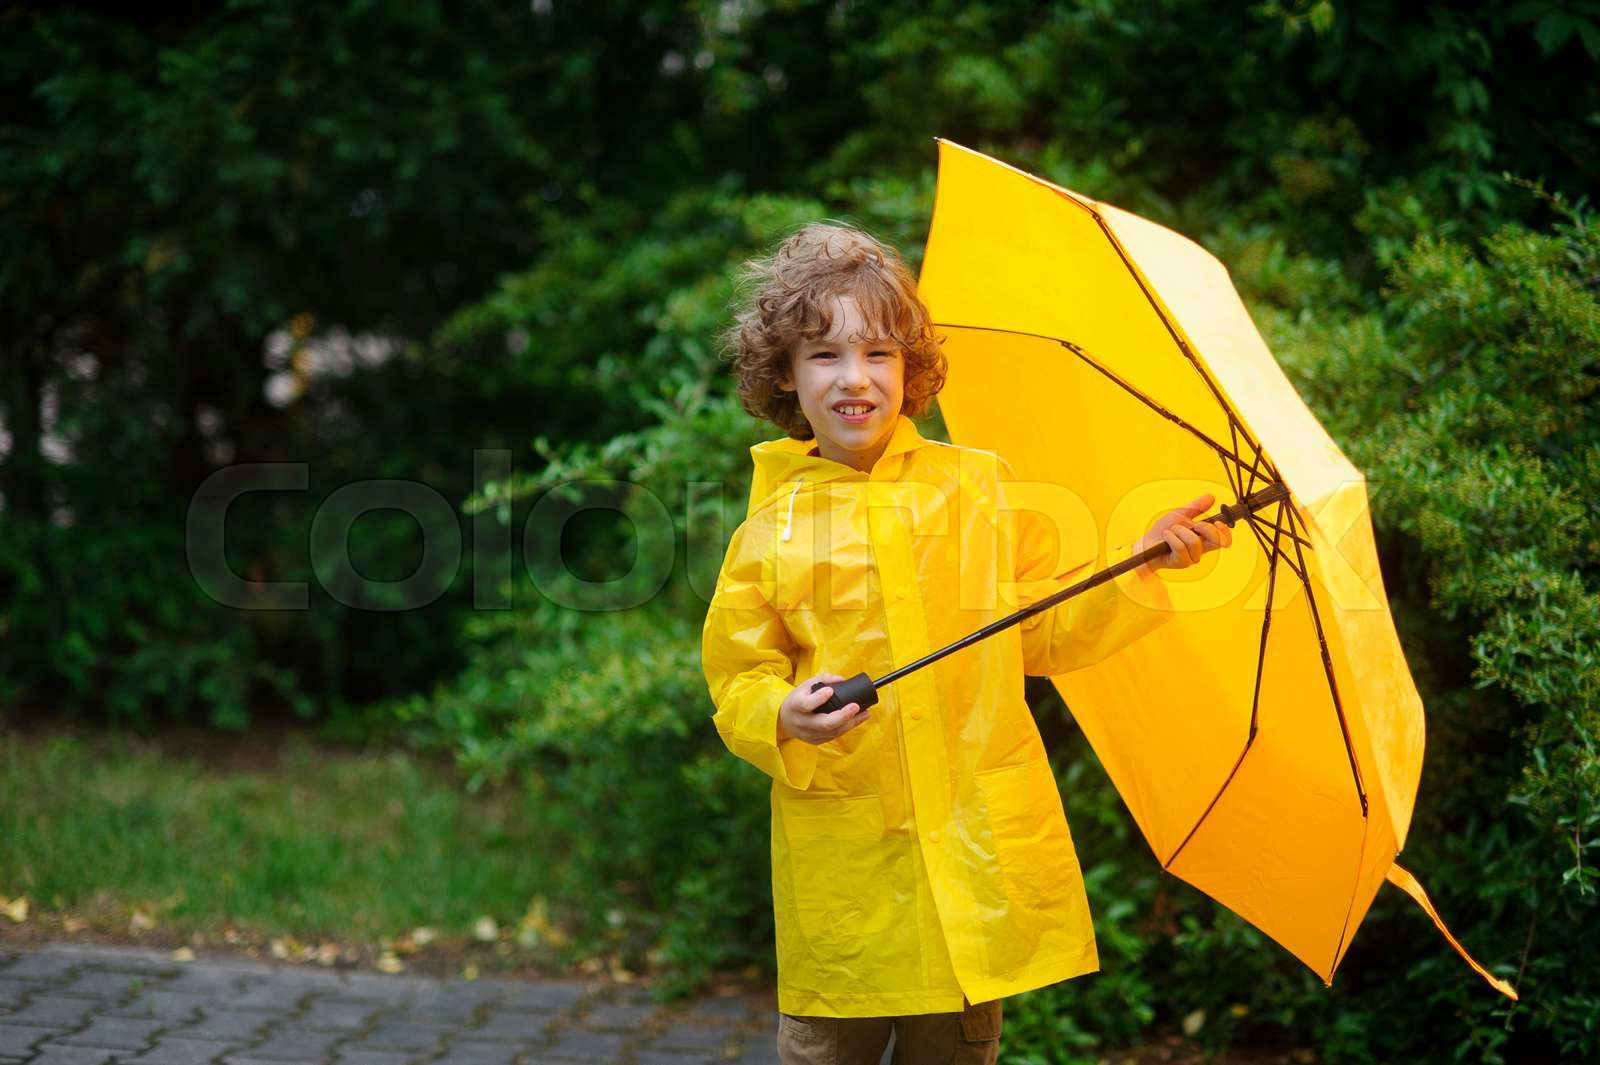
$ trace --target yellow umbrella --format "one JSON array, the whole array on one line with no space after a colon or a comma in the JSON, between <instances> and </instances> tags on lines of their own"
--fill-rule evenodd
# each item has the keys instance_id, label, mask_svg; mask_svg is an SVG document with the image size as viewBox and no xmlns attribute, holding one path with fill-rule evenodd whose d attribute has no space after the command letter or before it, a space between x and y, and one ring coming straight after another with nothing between
<instances>
[{"instance_id":1,"label":"yellow umbrella","mask_svg":"<svg viewBox=\"0 0 1600 1065\"><path fill-rule=\"evenodd\" d=\"M1370 527L1365 479L1327 435L1272 358L1220 263L1197 244L1152 222L1068 190L941 138L934 212L919 285L945 343L951 369L939 402L953 442L1001 453L1033 490L1028 505L1056 518L1063 575L1139 537L1157 515L1204 491L1225 502L1282 484L1288 496L1241 521L1232 548L1167 581L1177 613L1170 623L1100 664L1053 679L1164 868L1218 900L1277 941L1329 983L1384 879L1412 895L1475 971L1514 1000L1515 990L1474 961L1446 930L1417 881L1394 862L1409 827L1424 751L1424 713L1390 618Z\"/></svg>"}]
</instances>

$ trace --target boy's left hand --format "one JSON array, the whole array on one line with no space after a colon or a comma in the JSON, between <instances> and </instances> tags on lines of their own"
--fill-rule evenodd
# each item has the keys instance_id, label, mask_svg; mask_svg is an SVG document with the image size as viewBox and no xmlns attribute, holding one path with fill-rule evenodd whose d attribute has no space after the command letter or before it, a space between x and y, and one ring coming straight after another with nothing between
<instances>
[{"instance_id":1,"label":"boy's left hand","mask_svg":"<svg viewBox=\"0 0 1600 1065\"><path fill-rule=\"evenodd\" d=\"M1137 555L1153 545L1164 542L1171 550L1138 568L1142 572L1165 568L1182 569L1199 562L1207 551L1232 546L1232 529L1222 521L1202 522L1194 520L1208 509L1214 501L1214 495L1205 494L1167 513L1155 522L1148 533L1133 545L1132 554Z\"/></svg>"}]
</instances>

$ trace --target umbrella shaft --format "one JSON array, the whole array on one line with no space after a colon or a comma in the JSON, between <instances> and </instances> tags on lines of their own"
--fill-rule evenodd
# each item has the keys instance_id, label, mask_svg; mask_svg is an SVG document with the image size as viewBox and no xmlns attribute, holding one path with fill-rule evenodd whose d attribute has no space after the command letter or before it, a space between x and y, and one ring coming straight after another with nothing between
<instances>
[{"instance_id":1,"label":"umbrella shaft","mask_svg":"<svg viewBox=\"0 0 1600 1065\"><path fill-rule=\"evenodd\" d=\"M1139 554L1112 565L1075 584L979 629L951 644L887 674L873 682L874 688L879 688L1022 621L1170 552L1170 548L1163 542L1153 545ZM1271 485L1248 496L1236 505L1223 505L1218 512L1202 520L1206 522L1222 521L1231 527L1239 518L1264 506L1287 497L1287 489L1282 483Z\"/></svg>"},{"instance_id":2,"label":"umbrella shaft","mask_svg":"<svg viewBox=\"0 0 1600 1065\"><path fill-rule=\"evenodd\" d=\"M1163 543L1152 546L1142 553L1112 565L1069 587L1014 613L974 631L960 640L893 671L876 680L873 685L880 687L973 644L1133 569L1142 564L1168 553L1170 549Z\"/></svg>"}]
</instances>

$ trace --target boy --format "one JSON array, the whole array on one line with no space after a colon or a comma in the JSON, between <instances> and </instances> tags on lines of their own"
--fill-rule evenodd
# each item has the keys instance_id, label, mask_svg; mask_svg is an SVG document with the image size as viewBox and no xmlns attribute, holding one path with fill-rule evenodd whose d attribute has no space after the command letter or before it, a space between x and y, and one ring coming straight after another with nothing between
<instances>
[{"instance_id":1,"label":"boy","mask_svg":"<svg viewBox=\"0 0 1600 1065\"><path fill-rule=\"evenodd\" d=\"M913 424L943 385L946 363L910 273L893 250L848 225L805 226L746 270L755 289L728 334L745 409L786 429L789 437L756 445L748 514L730 542L703 630L702 660L720 735L730 750L772 776L772 864L780 1015L778 1050L784 1063L876 1064L894 1031L894 1063L996 1061L1002 998L1099 968L1087 904L1055 780L1023 694L1023 675L1055 675L1103 659L1170 618L1171 600L1149 564L888 685L871 713L855 704L819 714L832 689L810 687L860 672L878 677L1070 583L1057 569L1048 516L1009 504L1019 492L1002 457L923 439ZM1171 551L1157 567L1185 567L1232 540L1227 526L1195 522L1211 498L1203 497L1165 515L1131 550L1165 541Z\"/></svg>"}]
</instances>

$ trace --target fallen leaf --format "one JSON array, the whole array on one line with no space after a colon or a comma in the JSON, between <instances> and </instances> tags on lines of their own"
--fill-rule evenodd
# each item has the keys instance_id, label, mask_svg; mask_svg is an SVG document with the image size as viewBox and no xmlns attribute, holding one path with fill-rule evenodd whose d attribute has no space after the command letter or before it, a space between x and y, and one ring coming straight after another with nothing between
<instances>
[{"instance_id":1,"label":"fallen leaf","mask_svg":"<svg viewBox=\"0 0 1600 1065\"><path fill-rule=\"evenodd\" d=\"M569 938L549 918L546 900L541 896L535 896L530 902L529 908L519 922L517 940L520 945L530 950L541 942L546 942L557 949L568 944Z\"/></svg>"},{"instance_id":2,"label":"fallen leaf","mask_svg":"<svg viewBox=\"0 0 1600 1065\"><path fill-rule=\"evenodd\" d=\"M17 897L13 900L0 897L0 912L16 924L26 921L29 911L29 901L25 895Z\"/></svg>"},{"instance_id":3,"label":"fallen leaf","mask_svg":"<svg viewBox=\"0 0 1600 1065\"><path fill-rule=\"evenodd\" d=\"M70 916L65 916L62 921L63 929L69 933L76 933L85 930L88 926L88 922L81 918Z\"/></svg>"},{"instance_id":4,"label":"fallen leaf","mask_svg":"<svg viewBox=\"0 0 1600 1065\"><path fill-rule=\"evenodd\" d=\"M404 971L404 963L391 951L386 951L377 959L376 968L383 973L395 974Z\"/></svg>"},{"instance_id":5,"label":"fallen leaf","mask_svg":"<svg viewBox=\"0 0 1600 1065\"><path fill-rule=\"evenodd\" d=\"M180 947L173 950L170 955L172 960L180 962L190 962L196 960L196 955L193 949L186 947Z\"/></svg>"},{"instance_id":6,"label":"fallen leaf","mask_svg":"<svg viewBox=\"0 0 1600 1065\"><path fill-rule=\"evenodd\" d=\"M481 941L492 941L498 938L498 926L492 917L483 916L476 921L473 927L473 933L475 938Z\"/></svg>"},{"instance_id":7,"label":"fallen leaf","mask_svg":"<svg viewBox=\"0 0 1600 1065\"><path fill-rule=\"evenodd\" d=\"M136 931L152 929L156 927L156 920L143 910L135 909L130 916L129 923L130 929Z\"/></svg>"},{"instance_id":8,"label":"fallen leaf","mask_svg":"<svg viewBox=\"0 0 1600 1065\"><path fill-rule=\"evenodd\" d=\"M1182 1029L1186 1037L1192 1037L1198 1033L1206 1021L1206 1015L1204 1009L1197 1009L1186 1015L1182 1021Z\"/></svg>"}]
</instances>

